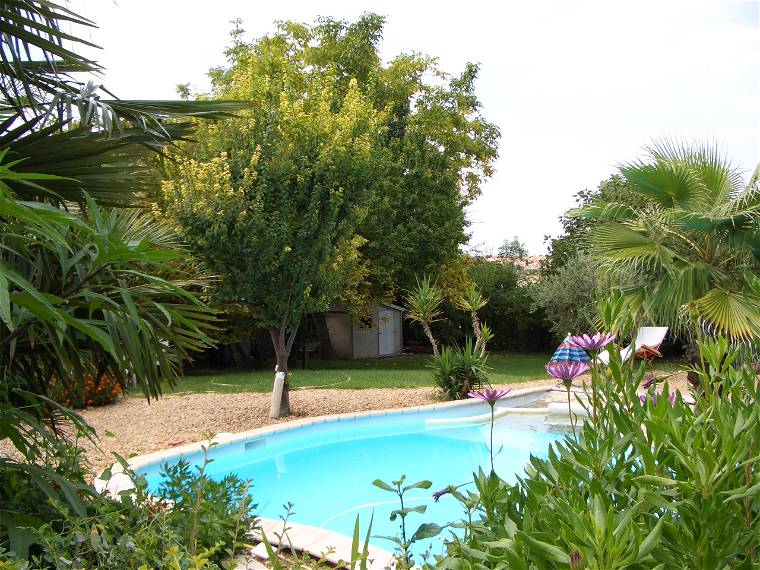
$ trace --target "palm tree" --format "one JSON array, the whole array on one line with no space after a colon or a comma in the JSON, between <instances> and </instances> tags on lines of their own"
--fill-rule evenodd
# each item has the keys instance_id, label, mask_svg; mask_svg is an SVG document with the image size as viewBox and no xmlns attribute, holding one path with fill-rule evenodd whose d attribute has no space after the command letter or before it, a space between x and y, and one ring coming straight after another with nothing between
<instances>
[{"instance_id":1,"label":"palm tree","mask_svg":"<svg viewBox=\"0 0 760 570\"><path fill-rule=\"evenodd\" d=\"M147 397L159 396L163 380L172 383L181 375L181 363L191 352L209 346L213 315L195 294L203 284L196 274L181 272L183 252L169 232L141 212L159 183L150 166L164 147L190 134L196 118L223 118L243 105L233 102L157 101L127 101L114 98L107 90L86 80L102 68L74 50L91 44L60 26L79 31L94 23L49 0L5 0L0 7L0 273L0 439L8 438L27 461L0 458L0 472L23 472L50 496L59 496L81 512L80 495L91 488L69 484L59 473L39 467L39 454L62 442L53 428L56 416L84 426L77 416L46 397L50 382L65 382L88 373L97 378L106 373L126 387L128 373L133 374ZM111 210L103 206L131 206L130 210Z\"/></svg>"},{"instance_id":2,"label":"palm tree","mask_svg":"<svg viewBox=\"0 0 760 570\"><path fill-rule=\"evenodd\" d=\"M760 338L760 281L756 276L760 267L760 234L757 229L760 210L760 194L757 171L747 185L740 174L714 146L690 146L662 141L649 149L646 158L621 166L620 171L639 198L625 203L597 201L573 213L598 224L590 235L590 254L600 262L601 273L610 285L622 291L632 311L651 321L671 326L675 331L693 338L696 333L703 332L727 335L736 341L752 342Z\"/></svg>"},{"instance_id":3,"label":"palm tree","mask_svg":"<svg viewBox=\"0 0 760 570\"><path fill-rule=\"evenodd\" d=\"M92 82L92 78L104 70L96 63L73 50L83 47L97 47L72 32L63 32L61 25L81 31L96 26L93 22L56 3L45 0L6 0L0 8L0 53L0 149L5 149L5 163L19 161L14 166L14 172L59 175L48 179L43 188L23 177L5 181L19 198L61 203L68 200L81 202L84 191L101 204L134 206L146 199L156 183L146 161L147 151L156 151L176 140L185 138L191 132L194 118L224 118L242 107L242 103L223 101L181 101L123 100L115 97L105 88Z\"/></svg>"}]
</instances>

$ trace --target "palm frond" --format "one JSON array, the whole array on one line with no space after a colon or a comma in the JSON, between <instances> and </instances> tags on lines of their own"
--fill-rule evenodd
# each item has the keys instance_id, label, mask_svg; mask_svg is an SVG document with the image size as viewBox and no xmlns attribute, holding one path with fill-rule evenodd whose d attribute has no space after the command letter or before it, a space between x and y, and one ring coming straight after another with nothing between
<instances>
[{"instance_id":1,"label":"palm frond","mask_svg":"<svg viewBox=\"0 0 760 570\"><path fill-rule=\"evenodd\" d=\"M694 300L691 305L698 319L710 330L717 334L721 334L733 339L744 340L749 340L757 337L760 332L760 302L754 295L750 295L745 292L715 288L707 292L704 296Z\"/></svg>"},{"instance_id":2,"label":"palm frond","mask_svg":"<svg viewBox=\"0 0 760 570\"><path fill-rule=\"evenodd\" d=\"M673 251L663 244L654 240L644 233L619 223L610 223L600 226L591 232L591 241L597 254L602 258L604 263L611 263L624 264L637 268L665 267L671 265L677 256Z\"/></svg>"}]
</instances>

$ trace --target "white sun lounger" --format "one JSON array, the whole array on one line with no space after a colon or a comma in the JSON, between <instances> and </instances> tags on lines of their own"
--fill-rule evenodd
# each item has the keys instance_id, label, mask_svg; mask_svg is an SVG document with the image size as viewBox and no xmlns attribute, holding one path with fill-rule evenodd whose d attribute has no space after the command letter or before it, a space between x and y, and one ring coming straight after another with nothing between
<instances>
[{"instance_id":1,"label":"white sun lounger","mask_svg":"<svg viewBox=\"0 0 760 570\"><path fill-rule=\"evenodd\" d=\"M652 349L658 350L667 335L668 327L640 327L637 332L634 345L630 345L621 350L620 355L623 362L625 362L641 349L645 347ZM608 365L610 358L609 352L605 350L598 355L596 361L601 364Z\"/></svg>"}]
</instances>

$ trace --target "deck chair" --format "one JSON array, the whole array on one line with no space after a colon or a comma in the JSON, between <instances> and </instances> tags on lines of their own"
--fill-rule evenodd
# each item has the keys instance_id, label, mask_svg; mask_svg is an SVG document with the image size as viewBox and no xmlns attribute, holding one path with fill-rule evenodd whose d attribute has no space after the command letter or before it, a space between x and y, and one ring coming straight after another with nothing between
<instances>
[{"instance_id":1,"label":"deck chair","mask_svg":"<svg viewBox=\"0 0 760 570\"><path fill-rule=\"evenodd\" d=\"M635 355L648 360L652 360L656 356L661 356L659 349L666 336L668 331L668 327L640 327L637 332L634 345L630 345L621 350L620 355L623 362ZM601 364L608 365L610 358L609 352L605 350L597 356L596 361Z\"/></svg>"}]
</instances>

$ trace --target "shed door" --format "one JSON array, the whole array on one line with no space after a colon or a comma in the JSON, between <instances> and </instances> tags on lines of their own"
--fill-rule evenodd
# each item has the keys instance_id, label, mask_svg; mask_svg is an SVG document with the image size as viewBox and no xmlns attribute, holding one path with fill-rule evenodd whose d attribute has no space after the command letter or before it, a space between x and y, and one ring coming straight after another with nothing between
<instances>
[{"instance_id":1,"label":"shed door","mask_svg":"<svg viewBox=\"0 0 760 570\"><path fill-rule=\"evenodd\" d=\"M394 332L393 319L393 312L385 309L380 309L378 312L378 329L379 339L378 354L381 356L394 354L395 352Z\"/></svg>"}]
</instances>

